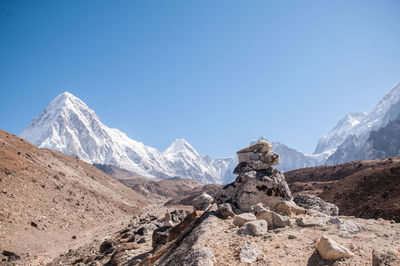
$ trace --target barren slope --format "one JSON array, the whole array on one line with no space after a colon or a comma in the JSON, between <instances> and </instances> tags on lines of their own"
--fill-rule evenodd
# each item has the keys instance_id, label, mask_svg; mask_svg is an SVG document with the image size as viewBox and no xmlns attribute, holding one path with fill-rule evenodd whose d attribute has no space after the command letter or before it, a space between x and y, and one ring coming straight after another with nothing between
<instances>
[{"instance_id":1,"label":"barren slope","mask_svg":"<svg viewBox=\"0 0 400 266\"><path fill-rule=\"evenodd\" d=\"M94 237L104 232L107 225L120 226L136 213L142 207L148 203L141 195L124 186L106 174L96 168L73 157L49 149L40 149L21 139L0 129L0 250L13 251L22 257L17 263L23 264L27 261L37 264L43 261L47 261L59 253L64 252L81 241L85 242L84 237ZM0 259L5 259L4 255L0 255ZM84 231L91 229L87 235ZM77 235L76 239L71 239Z\"/></svg>"},{"instance_id":2,"label":"barren slope","mask_svg":"<svg viewBox=\"0 0 400 266\"><path fill-rule=\"evenodd\" d=\"M394 157L392 158L352 162L333 166L323 166L300 169L284 173L291 190L295 194L314 194L329 202L336 204L339 208L341 214L354 216L364 218L376 218L393 219L400 223L400 157Z\"/></svg>"}]
</instances>

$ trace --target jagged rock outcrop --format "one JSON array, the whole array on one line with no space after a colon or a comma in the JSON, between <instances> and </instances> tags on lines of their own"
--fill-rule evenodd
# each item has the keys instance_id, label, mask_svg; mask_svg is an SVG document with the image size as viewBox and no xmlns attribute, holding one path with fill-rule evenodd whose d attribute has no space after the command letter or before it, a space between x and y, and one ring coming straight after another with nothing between
<instances>
[{"instance_id":1,"label":"jagged rock outcrop","mask_svg":"<svg viewBox=\"0 0 400 266\"><path fill-rule=\"evenodd\" d=\"M239 163L234 172L239 175L234 182L224 187L221 193L221 201L231 203L237 213L248 212L253 205L260 203L274 211L279 203L287 201L291 203L292 196L283 174L278 170L271 167L279 163L279 156L270 150L272 144L265 140L261 140L256 143L237 152ZM293 202L294 208L296 206Z\"/></svg>"}]
</instances>

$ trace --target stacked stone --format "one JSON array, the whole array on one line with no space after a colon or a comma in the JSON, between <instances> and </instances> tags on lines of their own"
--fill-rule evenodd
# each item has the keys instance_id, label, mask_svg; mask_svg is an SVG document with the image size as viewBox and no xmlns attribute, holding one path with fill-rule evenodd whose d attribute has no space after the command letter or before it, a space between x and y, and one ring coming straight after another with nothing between
<instances>
[{"instance_id":1,"label":"stacked stone","mask_svg":"<svg viewBox=\"0 0 400 266\"><path fill-rule=\"evenodd\" d=\"M276 209L279 204L286 201L292 203L292 196L284 176L279 170L271 167L280 163L279 155L271 151L272 144L265 140L261 140L256 143L237 152L239 163L233 172L239 175L234 182L225 186L221 194L221 201L231 203L237 212L245 212L249 211L250 207L260 202L265 206L272 209Z\"/></svg>"}]
</instances>

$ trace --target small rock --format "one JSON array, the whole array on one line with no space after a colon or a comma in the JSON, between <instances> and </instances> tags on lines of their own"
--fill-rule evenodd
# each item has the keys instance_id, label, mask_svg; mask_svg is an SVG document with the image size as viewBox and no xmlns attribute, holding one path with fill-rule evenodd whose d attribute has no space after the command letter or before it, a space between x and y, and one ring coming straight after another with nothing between
<instances>
[{"instance_id":1,"label":"small rock","mask_svg":"<svg viewBox=\"0 0 400 266\"><path fill-rule=\"evenodd\" d=\"M334 224L340 224L342 222L339 217L335 216L337 217L333 217L329 219L329 223Z\"/></svg>"},{"instance_id":2,"label":"small rock","mask_svg":"<svg viewBox=\"0 0 400 266\"><path fill-rule=\"evenodd\" d=\"M268 232L268 225L267 221L263 220L255 220L257 221L252 221L245 223L242 229L243 232L254 236L262 236L267 234Z\"/></svg>"},{"instance_id":3,"label":"small rock","mask_svg":"<svg viewBox=\"0 0 400 266\"><path fill-rule=\"evenodd\" d=\"M184 220L186 216L186 212L182 210L174 210L174 211L170 213L171 217L170 220L177 224L178 223L179 223Z\"/></svg>"},{"instance_id":4,"label":"small rock","mask_svg":"<svg viewBox=\"0 0 400 266\"><path fill-rule=\"evenodd\" d=\"M335 216L339 214L339 208L334 204L323 201L322 199L313 195L304 194L306 195L299 194L301 195L296 195L294 198L294 202L299 206L307 209L311 209L316 210L331 216Z\"/></svg>"},{"instance_id":5,"label":"small rock","mask_svg":"<svg viewBox=\"0 0 400 266\"><path fill-rule=\"evenodd\" d=\"M148 238L146 237L141 238L137 243L140 244L146 243L148 240Z\"/></svg>"},{"instance_id":6,"label":"small rock","mask_svg":"<svg viewBox=\"0 0 400 266\"><path fill-rule=\"evenodd\" d=\"M15 253L11 251L3 250L2 254L7 257L8 257L8 261L10 261L19 260L21 257Z\"/></svg>"},{"instance_id":7,"label":"small rock","mask_svg":"<svg viewBox=\"0 0 400 266\"><path fill-rule=\"evenodd\" d=\"M317 250L320 255L325 259L330 260L337 260L351 257L354 255L350 250L343 246L337 243L331 239L325 236L322 236L317 245Z\"/></svg>"},{"instance_id":8,"label":"small rock","mask_svg":"<svg viewBox=\"0 0 400 266\"><path fill-rule=\"evenodd\" d=\"M195 210L200 210L204 211L208 209L213 201L214 200L213 197L208 194L204 192L201 195L193 200L193 205Z\"/></svg>"},{"instance_id":9,"label":"small rock","mask_svg":"<svg viewBox=\"0 0 400 266\"><path fill-rule=\"evenodd\" d=\"M152 236L152 247L156 249L157 248L167 243L168 241L169 234L168 231L170 228L171 227L167 227L163 226L165 227L160 227L154 230Z\"/></svg>"},{"instance_id":10,"label":"small rock","mask_svg":"<svg viewBox=\"0 0 400 266\"><path fill-rule=\"evenodd\" d=\"M104 243L101 244L99 249L100 253L105 254L110 254L113 250L112 248L116 246L117 244L117 242L113 240L109 239L106 240L102 242Z\"/></svg>"},{"instance_id":11,"label":"small rock","mask_svg":"<svg viewBox=\"0 0 400 266\"><path fill-rule=\"evenodd\" d=\"M307 216L305 217L301 217L295 220L299 227L308 227L317 226L321 227L326 226L327 221L326 218L322 217L311 217Z\"/></svg>"},{"instance_id":12,"label":"small rock","mask_svg":"<svg viewBox=\"0 0 400 266\"><path fill-rule=\"evenodd\" d=\"M256 214L260 212L268 209L264 208L262 203L258 203L258 204L251 206L250 211L252 213L256 215L258 215Z\"/></svg>"},{"instance_id":13,"label":"small rock","mask_svg":"<svg viewBox=\"0 0 400 266\"><path fill-rule=\"evenodd\" d=\"M240 254L239 252L240 261L244 263L252 263L256 261L258 256L260 253L260 251L248 244L244 244L241 249Z\"/></svg>"},{"instance_id":14,"label":"small rock","mask_svg":"<svg viewBox=\"0 0 400 266\"><path fill-rule=\"evenodd\" d=\"M136 234L142 235L142 236L155 230L156 228L157 230L157 226L154 224L146 224L144 225L138 229L135 233Z\"/></svg>"},{"instance_id":15,"label":"small rock","mask_svg":"<svg viewBox=\"0 0 400 266\"><path fill-rule=\"evenodd\" d=\"M288 234L288 239L295 239L299 236L291 234L289 236Z\"/></svg>"},{"instance_id":16,"label":"small rock","mask_svg":"<svg viewBox=\"0 0 400 266\"><path fill-rule=\"evenodd\" d=\"M257 213L257 219L260 220L262 219L267 221L268 225L270 229L279 228L280 228L291 225L290 224L290 220L286 217L278 214L273 211L267 210L263 210Z\"/></svg>"},{"instance_id":17,"label":"small rock","mask_svg":"<svg viewBox=\"0 0 400 266\"><path fill-rule=\"evenodd\" d=\"M72 239L77 239L76 235L74 235L73 234Z\"/></svg>"},{"instance_id":18,"label":"small rock","mask_svg":"<svg viewBox=\"0 0 400 266\"><path fill-rule=\"evenodd\" d=\"M175 224L170 220L166 221L164 221L164 226L171 227L175 226Z\"/></svg>"},{"instance_id":19,"label":"small rock","mask_svg":"<svg viewBox=\"0 0 400 266\"><path fill-rule=\"evenodd\" d=\"M255 215L251 213L241 213L243 214L236 215L234 219L233 224L240 227L244 225L246 222L253 221L257 220Z\"/></svg>"},{"instance_id":20,"label":"small rock","mask_svg":"<svg viewBox=\"0 0 400 266\"><path fill-rule=\"evenodd\" d=\"M294 214L296 215L300 214L304 214L307 212L304 208L297 206L294 202L290 200L285 200L287 201L282 201L276 204L273 210L279 214L290 216Z\"/></svg>"},{"instance_id":21,"label":"small rock","mask_svg":"<svg viewBox=\"0 0 400 266\"><path fill-rule=\"evenodd\" d=\"M383 266L396 265L400 265L400 260L399 258L394 252L390 251L386 251L374 249L372 253L372 266Z\"/></svg>"},{"instance_id":22,"label":"small rock","mask_svg":"<svg viewBox=\"0 0 400 266\"><path fill-rule=\"evenodd\" d=\"M32 221L31 220L30 225L36 228L39 226L34 222Z\"/></svg>"},{"instance_id":23,"label":"small rock","mask_svg":"<svg viewBox=\"0 0 400 266\"><path fill-rule=\"evenodd\" d=\"M363 231L365 231L365 228L360 224L354 221L346 220L338 225L339 235L341 236L345 236L349 234L354 234Z\"/></svg>"},{"instance_id":24,"label":"small rock","mask_svg":"<svg viewBox=\"0 0 400 266\"><path fill-rule=\"evenodd\" d=\"M226 219L230 217L235 217L235 213L234 213L230 204L228 203L224 203L218 206L218 211L222 218Z\"/></svg>"}]
</instances>

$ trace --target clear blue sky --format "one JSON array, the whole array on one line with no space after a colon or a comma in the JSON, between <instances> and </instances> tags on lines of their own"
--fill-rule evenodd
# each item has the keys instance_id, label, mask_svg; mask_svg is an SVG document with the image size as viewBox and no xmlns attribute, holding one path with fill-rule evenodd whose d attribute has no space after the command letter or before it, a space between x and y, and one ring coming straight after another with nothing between
<instances>
[{"instance_id":1,"label":"clear blue sky","mask_svg":"<svg viewBox=\"0 0 400 266\"><path fill-rule=\"evenodd\" d=\"M233 155L235 151L259 136L280 141L303 152L311 153L320 137L332 128L349 111L369 111L390 88L400 80L400 1L211 1L172 0L168 1L100 1L15 1L1 0L0 8L0 128L18 135L39 114L53 98L64 91L69 91L87 103L106 125L122 130L129 136L146 144L164 150L175 138L184 137L202 154L209 154L213 157Z\"/></svg>"}]
</instances>

